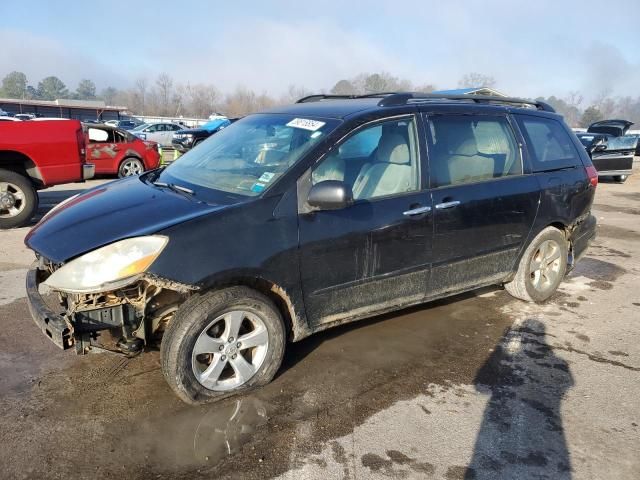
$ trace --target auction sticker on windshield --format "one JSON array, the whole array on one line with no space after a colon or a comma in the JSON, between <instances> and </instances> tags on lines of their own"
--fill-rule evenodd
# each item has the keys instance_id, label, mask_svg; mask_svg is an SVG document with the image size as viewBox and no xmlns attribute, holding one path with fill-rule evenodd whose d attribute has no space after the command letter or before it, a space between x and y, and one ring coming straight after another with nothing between
<instances>
[{"instance_id":1,"label":"auction sticker on windshield","mask_svg":"<svg viewBox=\"0 0 640 480\"><path fill-rule=\"evenodd\" d=\"M315 131L319 129L325 125L325 122L309 119L299 118L295 118L285 125L290 127L303 129L311 131Z\"/></svg>"}]
</instances>

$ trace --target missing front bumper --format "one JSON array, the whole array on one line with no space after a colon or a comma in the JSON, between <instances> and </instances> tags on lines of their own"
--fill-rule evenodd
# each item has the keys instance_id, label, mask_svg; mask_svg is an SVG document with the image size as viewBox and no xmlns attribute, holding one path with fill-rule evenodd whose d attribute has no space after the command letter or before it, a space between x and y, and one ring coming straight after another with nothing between
<instances>
[{"instance_id":1,"label":"missing front bumper","mask_svg":"<svg viewBox=\"0 0 640 480\"><path fill-rule=\"evenodd\" d=\"M26 282L26 287L28 302L28 306L32 317L36 324L50 340L59 347L63 349L70 349L74 344L73 333L63 316L55 312L46 304L39 291L38 287L41 282L44 272L32 266L27 273Z\"/></svg>"}]
</instances>

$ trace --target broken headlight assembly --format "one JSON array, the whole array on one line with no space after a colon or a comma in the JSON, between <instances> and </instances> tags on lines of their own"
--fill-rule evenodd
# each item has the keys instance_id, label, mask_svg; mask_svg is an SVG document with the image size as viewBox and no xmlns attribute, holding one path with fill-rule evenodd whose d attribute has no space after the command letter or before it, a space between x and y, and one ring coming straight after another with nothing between
<instances>
[{"instance_id":1,"label":"broken headlight assembly","mask_svg":"<svg viewBox=\"0 0 640 480\"><path fill-rule=\"evenodd\" d=\"M160 254L168 242L168 237L156 235L124 239L94 250L78 257L59 268L44 282L50 289L71 293L95 293L113 290L120 288L134 282L147 270Z\"/></svg>"}]
</instances>

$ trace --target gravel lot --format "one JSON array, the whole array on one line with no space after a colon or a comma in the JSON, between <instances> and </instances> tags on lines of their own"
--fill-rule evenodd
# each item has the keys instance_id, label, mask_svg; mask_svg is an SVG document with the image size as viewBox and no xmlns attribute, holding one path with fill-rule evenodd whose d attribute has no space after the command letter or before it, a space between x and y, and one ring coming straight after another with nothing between
<instances>
[{"instance_id":1,"label":"gravel lot","mask_svg":"<svg viewBox=\"0 0 640 480\"><path fill-rule=\"evenodd\" d=\"M599 238L550 302L539 306L516 301L500 289L488 289L327 331L290 346L281 371L273 383L255 393L204 407L186 407L172 395L161 376L158 351L129 359L105 353L80 357L58 350L37 328L28 314L23 285L24 275L34 256L22 244L27 228L0 232L0 352L0 478L268 478L297 479L358 478L511 479L640 479L640 226L640 177L638 173L622 185L604 182L599 185L594 209L599 221ZM42 191L40 213L75 192L99 181Z\"/></svg>"}]
</instances>

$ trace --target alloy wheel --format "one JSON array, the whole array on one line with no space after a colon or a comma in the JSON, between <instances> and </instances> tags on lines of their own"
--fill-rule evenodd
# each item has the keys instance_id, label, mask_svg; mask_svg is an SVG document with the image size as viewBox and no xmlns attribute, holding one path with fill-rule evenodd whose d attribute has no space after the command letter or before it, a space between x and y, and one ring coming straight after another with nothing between
<instances>
[{"instance_id":1,"label":"alloy wheel","mask_svg":"<svg viewBox=\"0 0 640 480\"><path fill-rule=\"evenodd\" d=\"M533 287L540 292L545 292L554 287L560 275L561 262L561 254L562 250L560 245L554 240L545 240L538 248L531 259L530 266L530 280Z\"/></svg>"},{"instance_id":2,"label":"alloy wheel","mask_svg":"<svg viewBox=\"0 0 640 480\"><path fill-rule=\"evenodd\" d=\"M247 311L233 310L217 317L201 332L196 341L192 353L192 370L199 383L208 389L216 391L227 391L237 388L249 381L260 368L265 359L269 343L269 335L265 324L258 315Z\"/></svg>"},{"instance_id":3,"label":"alloy wheel","mask_svg":"<svg viewBox=\"0 0 640 480\"><path fill-rule=\"evenodd\" d=\"M138 160L128 160L123 163L122 170L123 176L127 176L138 175L143 173L143 168L141 164Z\"/></svg>"},{"instance_id":4,"label":"alloy wheel","mask_svg":"<svg viewBox=\"0 0 640 480\"><path fill-rule=\"evenodd\" d=\"M14 217L24 210L26 204L25 199L25 195L22 189L18 185L8 182L0 182L0 218L9 218Z\"/></svg>"}]
</instances>

